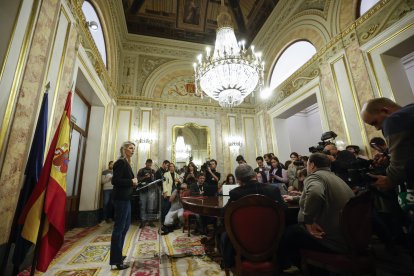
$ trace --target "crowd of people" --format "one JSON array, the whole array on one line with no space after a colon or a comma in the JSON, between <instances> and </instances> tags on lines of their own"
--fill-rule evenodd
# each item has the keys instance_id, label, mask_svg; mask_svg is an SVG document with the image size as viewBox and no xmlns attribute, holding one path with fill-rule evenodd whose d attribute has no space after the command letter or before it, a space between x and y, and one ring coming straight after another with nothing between
<instances>
[{"instance_id":1,"label":"crowd of people","mask_svg":"<svg viewBox=\"0 0 414 276\"><path fill-rule=\"evenodd\" d=\"M156 171L152 169L152 160L148 158L144 168L140 169L136 177L131 167L130 159L135 149L135 143L125 142L121 149L121 157L113 165L113 174L107 171L111 169L111 162L102 179L104 187L104 219L111 219L110 209L107 205L113 204L115 217L115 221L111 244L110 264L124 270L128 265L123 263L122 248L126 232L129 228L131 213L130 202L133 188L139 187L141 227L153 225L149 215L161 210L162 234L169 234L183 219L183 208L179 197L184 194L192 196L215 196L223 194L223 185L240 185L229 192L229 203L249 194L262 194L272 198L285 208L287 203L299 205L298 224L287 226L280 245L278 254L282 268L287 269L298 263L299 250L305 248L329 252L345 252L347 248L339 227L339 219L341 211L350 198L362 191L369 190L374 194L374 206L373 227L375 232L387 247L391 248L402 234L403 214L398 201L397 188L405 184L409 192L413 190L412 174L408 173L413 166L413 154L414 106L400 107L390 100L383 98L370 100L363 108L361 116L366 123L383 130L386 141L378 136L370 140L373 159L363 156L358 146L350 145L344 150L339 150L333 141L324 143L324 148L307 156L292 152L289 160L282 162L272 152L257 157L255 169L240 154L236 159L238 165L234 174L228 173L223 181L217 169L217 160L211 159L198 169L192 161L180 171L166 159ZM223 256L223 265L228 268L234 266L234 251L225 231L220 236L220 250ZM215 219L198 215L196 232L206 234L206 226L211 223L216 226ZM108 178L113 183L112 201L108 201ZM159 179L160 185L144 186Z\"/></svg>"}]
</instances>

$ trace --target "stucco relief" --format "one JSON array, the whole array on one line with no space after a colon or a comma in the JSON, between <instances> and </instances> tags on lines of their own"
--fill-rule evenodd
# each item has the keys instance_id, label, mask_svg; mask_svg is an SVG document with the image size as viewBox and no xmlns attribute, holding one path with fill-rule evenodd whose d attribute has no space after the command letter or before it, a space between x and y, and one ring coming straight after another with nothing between
<instances>
[{"instance_id":1,"label":"stucco relief","mask_svg":"<svg viewBox=\"0 0 414 276\"><path fill-rule=\"evenodd\" d=\"M136 75L136 65L137 61L136 57L128 55L127 57L126 55L123 61L122 80L119 91L119 95L132 95L134 90L133 84L135 75Z\"/></svg>"},{"instance_id":2,"label":"stucco relief","mask_svg":"<svg viewBox=\"0 0 414 276\"><path fill-rule=\"evenodd\" d=\"M18 97L13 122L10 132L5 159L0 180L2 184L0 191L0 217L2 218L0 222L0 244L7 242L16 204L19 194L28 148L31 143L31 137L33 129L35 126L35 115L37 110L38 104L40 104L43 88L40 81L43 77L48 55L50 49L44 45L49 45L50 40L53 36L53 28L57 15L59 5L57 0L44 0L42 3L31 46Z\"/></svg>"},{"instance_id":3,"label":"stucco relief","mask_svg":"<svg viewBox=\"0 0 414 276\"><path fill-rule=\"evenodd\" d=\"M331 131L332 130L338 135L337 140L343 140L346 144L348 143L340 106L338 100L338 98L332 74L329 64L324 64L320 67L321 73L321 93L323 93L323 98L329 126Z\"/></svg>"},{"instance_id":4,"label":"stucco relief","mask_svg":"<svg viewBox=\"0 0 414 276\"><path fill-rule=\"evenodd\" d=\"M359 110L365 102L374 97L373 90L371 84L368 80L369 76L365 66L364 66L364 61L362 53L359 48L360 47L357 41L353 42L346 50L347 59L349 60L350 70L355 87L358 103ZM365 124L363 124L366 131L369 139L379 135L379 132Z\"/></svg>"},{"instance_id":5,"label":"stucco relief","mask_svg":"<svg viewBox=\"0 0 414 276\"><path fill-rule=\"evenodd\" d=\"M162 98L173 98L178 96L179 97L188 97L194 99L194 98L198 100L201 98L201 95L197 94L196 93L195 85L193 76L177 76L169 81L165 86L162 92L161 97Z\"/></svg>"},{"instance_id":6,"label":"stucco relief","mask_svg":"<svg viewBox=\"0 0 414 276\"><path fill-rule=\"evenodd\" d=\"M149 45L145 44L140 44L137 42L126 42L122 44L123 49L127 51L132 51L138 53L143 53L170 57L172 59L177 59L181 58L190 60L194 60L194 57L200 52L196 50L194 51L187 51L176 48L158 46L154 44Z\"/></svg>"},{"instance_id":7,"label":"stucco relief","mask_svg":"<svg viewBox=\"0 0 414 276\"><path fill-rule=\"evenodd\" d=\"M154 70L163 64L167 62L172 60L172 59L156 57L154 56L143 55L139 55L138 60L138 68L135 78L136 76L136 84L135 95L142 95L143 93L142 89L144 85L145 81L151 74Z\"/></svg>"}]
</instances>

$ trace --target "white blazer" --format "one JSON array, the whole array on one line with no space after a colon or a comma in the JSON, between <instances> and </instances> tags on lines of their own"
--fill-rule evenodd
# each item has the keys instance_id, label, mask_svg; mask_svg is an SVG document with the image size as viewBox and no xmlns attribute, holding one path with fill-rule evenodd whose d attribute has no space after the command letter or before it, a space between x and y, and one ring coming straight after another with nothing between
<instances>
[{"instance_id":1,"label":"white blazer","mask_svg":"<svg viewBox=\"0 0 414 276\"><path fill-rule=\"evenodd\" d=\"M174 182L176 181L180 181L179 176L179 174L175 172L174 175L174 180L172 179L170 171L168 171L164 173L164 177L165 179L163 182L163 193L166 193L166 196L171 196L172 188Z\"/></svg>"}]
</instances>

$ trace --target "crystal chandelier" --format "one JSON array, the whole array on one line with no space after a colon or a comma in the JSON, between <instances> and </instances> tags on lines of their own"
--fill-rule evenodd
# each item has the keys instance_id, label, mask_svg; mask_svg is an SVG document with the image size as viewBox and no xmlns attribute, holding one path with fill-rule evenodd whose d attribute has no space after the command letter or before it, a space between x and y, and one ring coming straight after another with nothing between
<instances>
[{"instance_id":1,"label":"crystal chandelier","mask_svg":"<svg viewBox=\"0 0 414 276\"><path fill-rule=\"evenodd\" d=\"M250 48L251 52L246 50L244 40L238 43L235 36L231 17L224 5L224 0L222 0L220 13L217 18L218 26L215 45L212 55L209 47L206 48L206 55L199 54L198 58L198 62L194 64L196 93L205 93L210 97L219 102L220 106L225 107L233 107L241 104L245 98L255 90L257 86L261 87L263 83L263 73L264 63L261 59L261 53L255 53L253 44Z\"/></svg>"},{"instance_id":2,"label":"crystal chandelier","mask_svg":"<svg viewBox=\"0 0 414 276\"><path fill-rule=\"evenodd\" d=\"M227 140L229 147L231 151L238 151L241 146L242 146L243 142L241 137L239 136L229 136Z\"/></svg>"},{"instance_id":3,"label":"crystal chandelier","mask_svg":"<svg viewBox=\"0 0 414 276\"><path fill-rule=\"evenodd\" d=\"M191 154L191 146L186 144L185 145L184 138L182 135L178 135L176 140L175 149L176 159L178 160L182 160L188 158Z\"/></svg>"}]
</instances>

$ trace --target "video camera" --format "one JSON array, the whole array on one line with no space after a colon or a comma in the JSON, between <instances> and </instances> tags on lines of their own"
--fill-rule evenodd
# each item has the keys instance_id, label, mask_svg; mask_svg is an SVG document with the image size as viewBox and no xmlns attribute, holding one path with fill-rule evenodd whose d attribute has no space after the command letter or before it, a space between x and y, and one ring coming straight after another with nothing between
<instances>
[{"instance_id":1,"label":"video camera","mask_svg":"<svg viewBox=\"0 0 414 276\"><path fill-rule=\"evenodd\" d=\"M366 160L361 158L357 158L357 160L351 164L350 168L348 168L348 176L349 182L351 186L358 186L368 188L375 182L375 178L370 177L368 174L377 175L386 175L385 168L381 167L372 167L373 160Z\"/></svg>"},{"instance_id":2,"label":"video camera","mask_svg":"<svg viewBox=\"0 0 414 276\"><path fill-rule=\"evenodd\" d=\"M328 154L328 155L330 154L329 151L324 151L325 146L332 143L332 142L337 136L337 134L336 133L332 131L328 131L328 132L323 133L321 137L321 141L317 143L319 144L316 146L309 147L309 152L312 153L316 153L316 152Z\"/></svg>"},{"instance_id":3,"label":"video camera","mask_svg":"<svg viewBox=\"0 0 414 276\"><path fill-rule=\"evenodd\" d=\"M202 172L203 171L206 172L210 166L210 161L209 160L207 161L202 165L201 166L200 168Z\"/></svg>"}]
</instances>

